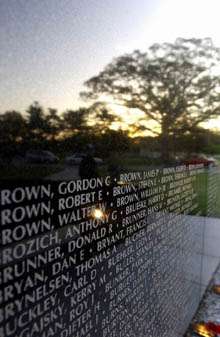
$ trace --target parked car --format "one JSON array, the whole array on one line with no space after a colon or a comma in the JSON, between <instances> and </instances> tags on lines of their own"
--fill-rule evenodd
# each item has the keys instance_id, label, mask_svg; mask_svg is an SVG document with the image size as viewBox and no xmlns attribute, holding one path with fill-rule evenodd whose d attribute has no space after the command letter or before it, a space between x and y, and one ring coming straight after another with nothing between
<instances>
[{"instance_id":1,"label":"parked car","mask_svg":"<svg viewBox=\"0 0 220 337\"><path fill-rule=\"evenodd\" d=\"M71 165L79 165L81 163L82 159L86 157L88 155L84 153L76 153L70 156L67 156L65 159L65 163ZM101 158L95 157L94 158L95 162L98 164L103 164L103 160Z\"/></svg>"},{"instance_id":2,"label":"parked car","mask_svg":"<svg viewBox=\"0 0 220 337\"><path fill-rule=\"evenodd\" d=\"M30 150L32 151L27 151L25 155L25 162L30 163L44 163L51 164L56 163L60 160L59 159L56 155L49 151L39 150Z\"/></svg>"},{"instance_id":3,"label":"parked car","mask_svg":"<svg viewBox=\"0 0 220 337\"><path fill-rule=\"evenodd\" d=\"M210 167L218 165L215 159L216 158L205 156L207 155L195 155L191 157L190 158L184 159L182 163L186 165L193 165L200 164L204 164L205 167Z\"/></svg>"}]
</instances>

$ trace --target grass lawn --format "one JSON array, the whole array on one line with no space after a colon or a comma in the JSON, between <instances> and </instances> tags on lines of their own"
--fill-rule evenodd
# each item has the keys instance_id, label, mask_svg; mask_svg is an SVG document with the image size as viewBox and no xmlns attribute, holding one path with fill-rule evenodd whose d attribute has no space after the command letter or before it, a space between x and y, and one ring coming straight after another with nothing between
<instances>
[{"instance_id":1,"label":"grass lawn","mask_svg":"<svg viewBox=\"0 0 220 337\"><path fill-rule=\"evenodd\" d=\"M154 163L149 161L149 159L133 156L131 157L123 156L115 158L115 161L120 169L127 171L138 171L149 170L153 167L159 167L157 160L154 160ZM202 216L207 216L207 192L208 176L209 170L205 169L204 173L199 173L194 184L195 190L198 196L199 209ZM214 212L208 216L220 217L220 178L219 180L219 191L217 194L216 203L214 208ZM104 165L101 170L101 175L107 175L108 173L107 165ZM219 171L219 178L220 176L220 169Z\"/></svg>"},{"instance_id":2,"label":"grass lawn","mask_svg":"<svg viewBox=\"0 0 220 337\"><path fill-rule=\"evenodd\" d=\"M199 207L202 213L201 215L206 216L207 214L207 208L208 192L207 188L208 180L208 176L209 170L204 170L206 171L198 175L195 184L195 189L198 195L198 199ZM216 181L219 187L217 190L217 193L213 210L212 214L209 214L209 216L218 217L220 217L220 177L218 177L218 181ZM219 173L220 175L220 170Z\"/></svg>"}]
</instances>

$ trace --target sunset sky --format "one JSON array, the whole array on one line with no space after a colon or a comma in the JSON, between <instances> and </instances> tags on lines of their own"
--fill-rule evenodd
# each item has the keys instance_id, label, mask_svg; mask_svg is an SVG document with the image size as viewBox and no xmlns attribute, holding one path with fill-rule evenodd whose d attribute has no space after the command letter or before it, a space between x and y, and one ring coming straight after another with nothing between
<instances>
[{"instance_id":1,"label":"sunset sky","mask_svg":"<svg viewBox=\"0 0 220 337\"><path fill-rule=\"evenodd\" d=\"M220 5L220 0L63 0L2 0L0 4L0 112L11 109L16 109L22 112L36 99L45 107L54 107L60 111L80 105L78 94L83 88L83 82L99 72L114 57L137 48L144 50L154 42L174 41L176 37L212 37L215 44L220 47L219 21Z\"/></svg>"}]
</instances>

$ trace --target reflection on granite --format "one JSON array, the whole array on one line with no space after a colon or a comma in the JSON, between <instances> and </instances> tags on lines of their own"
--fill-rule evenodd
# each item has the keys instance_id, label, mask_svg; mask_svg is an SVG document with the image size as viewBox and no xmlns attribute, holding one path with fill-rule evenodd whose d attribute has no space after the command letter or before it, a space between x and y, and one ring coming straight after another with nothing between
<instances>
[{"instance_id":1,"label":"reflection on granite","mask_svg":"<svg viewBox=\"0 0 220 337\"><path fill-rule=\"evenodd\" d=\"M189 329L186 334L186 337L195 337L201 336L199 335L197 334L192 331L192 327L194 323L202 322L206 323L211 322L217 324L215 325L220 325L220 293L216 294L213 290L213 286L216 285L220 285L220 263L215 273L213 278L210 283L207 289L201 302L198 310L195 316ZM200 335L204 337L206 335ZM217 335L215 334L215 336L219 336Z\"/></svg>"}]
</instances>

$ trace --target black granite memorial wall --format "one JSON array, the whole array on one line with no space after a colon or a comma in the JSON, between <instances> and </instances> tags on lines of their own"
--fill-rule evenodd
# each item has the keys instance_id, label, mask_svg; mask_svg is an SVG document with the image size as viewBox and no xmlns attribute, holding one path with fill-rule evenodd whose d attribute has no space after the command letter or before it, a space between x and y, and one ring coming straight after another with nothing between
<instances>
[{"instance_id":1,"label":"black granite memorial wall","mask_svg":"<svg viewBox=\"0 0 220 337\"><path fill-rule=\"evenodd\" d=\"M211 182L217 173L200 165L180 166L131 172L120 174L116 177L106 176L88 179L60 181L41 180L37 181L2 181L0 198L1 208L0 294L0 336L11 337L166 337L182 336L198 306L201 298L201 278L203 238L202 216L200 223L201 208L200 185L203 176L208 174ZM216 185L209 182L209 205L213 203L210 198Z\"/></svg>"},{"instance_id":2,"label":"black granite memorial wall","mask_svg":"<svg viewBox=\"0 0 220 337\"><path fill-rule=\"evenodd\" d=\"M217 44L216 34L205 21L216 22L216 6L192 6L190 1L183 1L175 7L174 1L137 0L133 1L117 0L44 0L1 0L0 5L0 255L0 337L183 337L220 260L220 197L220 127L219 123L220 105L220 49Z\"/></svg>"}]
</instances>

